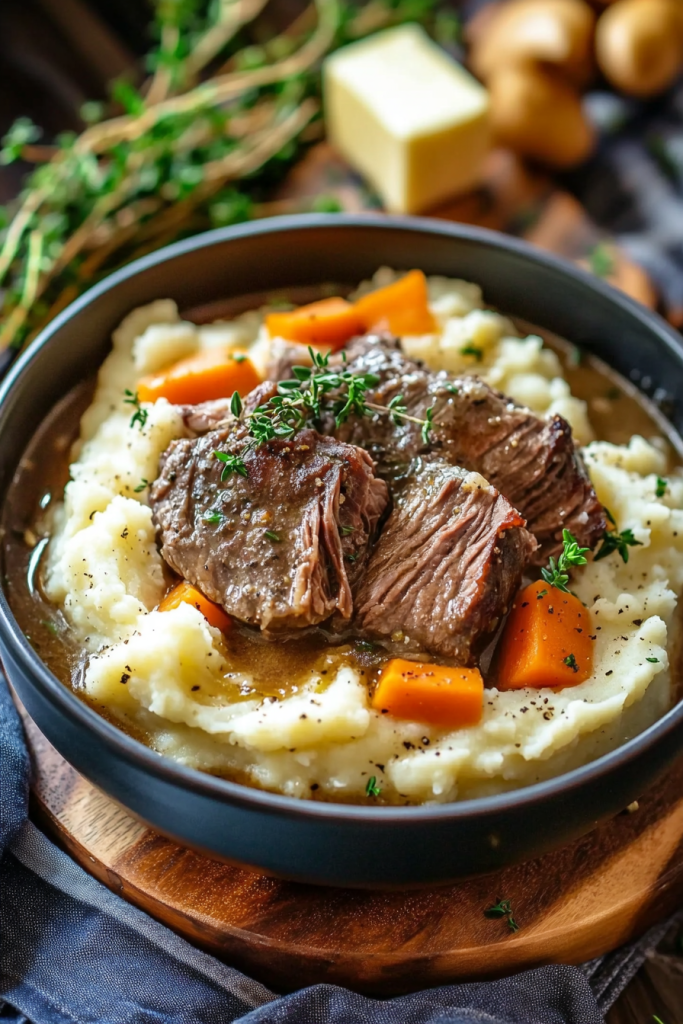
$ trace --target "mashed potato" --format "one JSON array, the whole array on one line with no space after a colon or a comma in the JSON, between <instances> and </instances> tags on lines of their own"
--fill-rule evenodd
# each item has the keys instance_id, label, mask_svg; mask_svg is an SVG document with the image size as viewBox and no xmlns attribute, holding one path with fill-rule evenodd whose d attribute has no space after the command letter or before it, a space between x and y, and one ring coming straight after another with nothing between
<instances>
[{"instance_id":1,"label":"mashed potato","mask_svg":"<svg viewBox=\"0 0 683 1024\"><path fill-rule=\"evenodd\" d=\"M414 802L449 801L526 785L592 759L650 725L667 709L670 699L669 655L676 633L677 596L683 586L683 479L670 476L664 496L656 497L657 480L666 470L661 447L635 436L626 448L594 440L585 403L571 394L558 357L536 337L519 338L508 319L483 308L481 290L474 284L434 277L429 282L431 308L440 329L433 335L404 338L405 351L436 369L475 373L539 414L559 413L572 424L600 500L612 511L620 530L630 528L639 545L631 548L628 564L615 554L575 572L572 588L592 611L595 634L594 674L585 683L562 690L485 691L484 713L479 725L449 732L376 714L357 671L347 665L324 677L320 668L288 697L226 699L225 678L238 682L218 633L188 604L163 613L154 610L165 590L162 561L156 547L146 483L155 478L159 456L172 438L184 435L183 421L164 399L147 407L146 423L130 426L131 408L123 399L142 373L154 372L198 350L219 346L253 346L254 361L264 360L270 343L259 312L201 328L181 320L174 304L165 299L133 312L114 334L113 350L101 368L95 399L84 417L62 506L56 512L46 579L47 591L90 654L83 682L90 697L146 732L157 751L209 772L243 772L257 784L298 797L310 797L312 787L335 799L362 798L370 776L375 775L386 797ZM392 281L394 273L384 268L358 292Z\"/></svg>"}]
</instances>

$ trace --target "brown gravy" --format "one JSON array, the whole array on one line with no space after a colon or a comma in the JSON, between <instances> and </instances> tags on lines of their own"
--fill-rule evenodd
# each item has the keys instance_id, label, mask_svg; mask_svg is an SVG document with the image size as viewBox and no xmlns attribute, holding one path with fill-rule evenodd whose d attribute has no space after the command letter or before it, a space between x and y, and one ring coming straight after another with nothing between
<instances>
[{"instance_id":1,"label":"brown gravy","mask_svg":"<svg viewBox=\"0 0 683 1024\"><path fill-rule=\"evenodd\" d=\"M71 638L67 623L60 611L47 601L42 588L41 573L52 507L60 500L69 475L70 448L77 436L81 416L92 400L94 380L78 385L49 413L31 440L16 473L2 513L3 584L16 619L35 650L55 675L82 699L88 700L79 684L84 662L83 651ZM249 675L253 682L249 687L226 678L222 693L231 700L247 699L256 693L282 697L318 672L331 677L340 664L354 664L371 689L388 650L349 638L331 638L318 628L277 643L264 641L257 632L237 624L225 641L225 653L235 676ZM557 337L520 322L521 333L541 333L546 343L558 352L573 393L588 402L590 418L598 437L622 445L634 434L667 436L670 468L681 463L678 438L655 407L630 384L592 356L585 354L577 364L574 347ZM225 302L185 312L185 317L199 323L232 316L262 303L273 296L250 296L238 301ZM320 289L299 289L288 294L288 298L299 304L320 297ZM97 706L98 712L108 717L107 710ZM350 289L335 288L336 295Z\"/></svg>"}]
</instances>

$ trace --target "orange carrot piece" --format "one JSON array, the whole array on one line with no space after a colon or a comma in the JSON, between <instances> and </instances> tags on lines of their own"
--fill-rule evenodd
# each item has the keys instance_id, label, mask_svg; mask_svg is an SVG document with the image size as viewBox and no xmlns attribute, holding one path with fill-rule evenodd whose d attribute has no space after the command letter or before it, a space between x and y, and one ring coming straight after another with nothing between
<instances>
[{"instance_id":1,"label":"orange carrot piece","mask_svg":"<svg viewBox=\"0 0 683 1024\"><path fill-rule=\"evenodd\" d=\"M261 378L250 359L242 352L219 349L209 349L178 361L166 370L143 378L138 382L137 391L140 401L153 402L162 397L174 404L192 404L227 397L237 390L242 397L247 394L261 382Z\"/></svg>"},{"instance_id":2,"label":"orange carrot piece","mask_svg":"<svg viewBox=\"0 0 683 1024\"><path fill-rule=\"evenodd\" d=\"M339 297L333 297L300 307L290 312L277 312L266 315L266 325L271 337L280 337L290 341L317 346L324 346L335 352L354 336L363 333L363 325L355 307L344 299Z\"/></svg>"},{"instance_id":3,"label":"orange carrot piece","mask_svg":"<svg viewBox=\"0 0 683 1024\"><path fill-rule=\"evenodd\" d=\"M158 606L158 610L163 612L171 610L184 603L193 605L206 618L210 625L226 633L232 628L232 621L223 608L207 599L201 592L187 581L183 581L177 585L166 595Z\"/></svg>"},{"instance_id":4,"label":"orange carrot piece","mask_svg":"<svg viewBox=\"0 0 683 1024\"><path fill-rule=\"evenodd\" d=\"M590 611L572 594L563 592L541 580L527 586L517 595L503 632L498 653L498 689L505 690L527 687L551 687L562 688L576 685L588 679L592 672L594 641L591 637L592 631Z\"/></svg>"},{"instance_id":5,"label":"orange carrot piece","mask_svg":"<svg viewBox=\"0 0 683 1024\"><path fill-rule=\"evenodd\" d=\"M365 331L386 329L398 336L432 333L436 330L436 323L429 309L427 283L424 273L415 269L394 283L365 295L354 304Z\"/></svg>"},{"instance_id":6,"label":"orange carrot piece","mask_svg":"<svg viewBox=\"0 0 683 1024\"><path fill-rule=\"evenodd\" d=\"M372 707L381 713L388 713L394 717L429 724L446 730L477 724L481 718L483 706L483 679L478 669L466 668L456 668L395 658L387 662L382 670L377 688L372 699Z\"/></svg>"}]
</instances>

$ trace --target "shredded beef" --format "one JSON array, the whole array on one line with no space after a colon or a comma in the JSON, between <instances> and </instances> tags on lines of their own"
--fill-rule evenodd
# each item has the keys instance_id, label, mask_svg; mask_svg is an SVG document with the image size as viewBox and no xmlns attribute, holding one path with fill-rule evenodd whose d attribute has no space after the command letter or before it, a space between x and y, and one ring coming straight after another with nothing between
<instances>
[{"instance_id":1,"label":"shredded beef","mask_svg":"<svg viewBox=\"0 0 683 1024\"><path fill-rule=\"evenodd\" d=\"M568 423L558 415L543 419L494 390L476 376L455 377L444 372L433 373L405 356L396 340L382 336L368 336L352 342L347 351L348 370L358 373L375 373L381 382L368 393L368 401L386 406L396 395L402 395L410 415L421 421L432 406L434 426L428 445L422 438L420 425L406 420L396 425L389 415L376 413L369 417L354 417L337 429L330 421L324 428L338 438L366 448L378 465L378 474L391 481L405 476L416 457L431 451L453 465L479 472L521 513L539 544L534 560L541 565L561 548L563 528L572 531L581 545L594 546L605 529L604 512L592 486Z\"/></svg>"},{"instance_id":2,"label":"shredded beef","mask_svg":"<svg viewBox=\"0 0 683 1024\"><path fill-rule=\"evenodd\" d=\"M370 541L388 501L387 485L375 476L372 461L365 451L307 429L300 432L290 441L275 440L250 449L244 429L233 422L199 437L173 441L162 458L160 475L150 491L151 503L166 563L234 617L269 633L297 629L321 622L336 613L349 620L353 610L352 589L363 570ZM215 451L242 456L247 475L234 472L221 482L223 464L214 456Z\"/></svg>"},{"instance_id":3,"label":"shredded beef","mask_svg":"<svg viewBox=\"0 0 683 1024\"><path fill-rule=\"evenodd\" d=\"M471 663L488 635L497 626L519 586L523 571L538 545L526 528L522 517L501 494L477 473L467 472L440 459L419 460L404 485L397 490L393 510L372 553L355 598L355 624L363 633L376 638L406 639L408 650L416 646L464 665Z\"/></svg>"}]
</instances>

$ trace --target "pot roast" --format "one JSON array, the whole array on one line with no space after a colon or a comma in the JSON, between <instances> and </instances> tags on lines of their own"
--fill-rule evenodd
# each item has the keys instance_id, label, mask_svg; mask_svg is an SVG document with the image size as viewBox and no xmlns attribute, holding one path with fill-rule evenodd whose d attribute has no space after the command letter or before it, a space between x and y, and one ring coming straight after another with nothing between
<instances>
[{"instance_id":1,"label":"pot roast","mask_svg":"<svg viewBox=\"0 0 683 1024\"><path fill-rule=\"evenodd\" d=\"M151 490L150 498L162 545L162 555L170 567L237 619L271 633L314 625L336 613L348 621L353 612L352 587L364 568L370 541L388 501L388 486L374 475L373 462L363 449L303 429L292 441L274 440L253 449L243 428L232 423L198 437L173 441L162 458L160 474ZM222 481L226 464L213 453L242 457L246 475L234 470Z\"/></svg>"},{"instance_id":2,"label":"pot roast","mask_svg":"<svg viewBox=\"0 0 683 1024\"><path fill-rule=\"evenodd\" d=\"M355 597L355 623L362 633L373 638L391 638L467 665L479 650L486 636L496 628L519 586L523 571L537 548L536 540L524 527L524 519L497 490L479 475L451 465L438 457L418 461L404 485L397 489L393 510L370 557Z\"/></svg>"},{"instance_id":3,"label":"pot roast","mask_svg":"<svg viewBox=\"0 0 683 1024\"><path fill-rule=\"evenodd\" d=\"M390 416L378 412L368 417L353 417L340 427L328 426L337 438L366 448L377 464L379 475L390 481L406 476L415 457L432 451L451 464L478 472L520 512L539 544L533 560L542 565L561 549L563 528L571 531L581 546L594 547L606 527L604 515L567 422L558 415L543 419L494 390L477 377L454 377L444 372L433 373L404 355L397 340L384 336L366 336L351 343L346 351L348 369L355 373L374 373L381 382L367 394L369 401L386 407L395 396L402 395L408 414L422 421L431 406L434 426L428 444L423 441L420 425L406 420L396 425Z\"/></svg>"}]
</instances>

